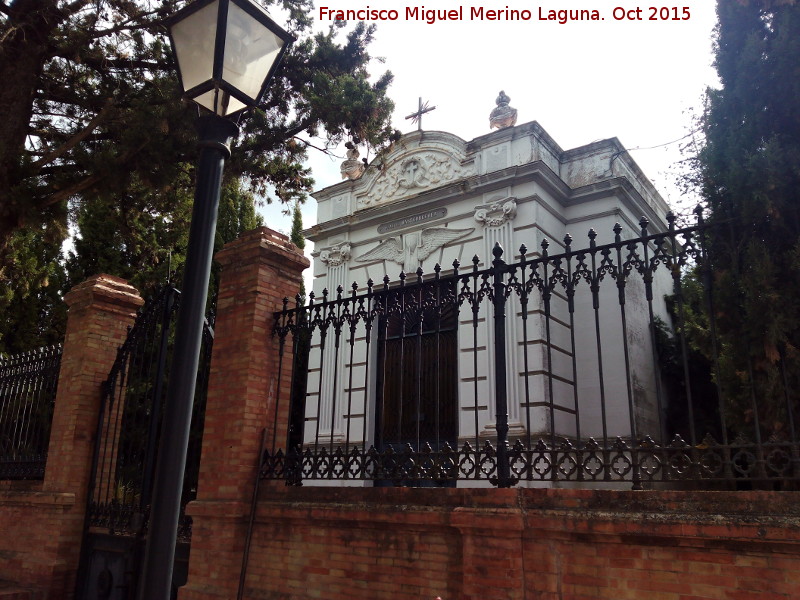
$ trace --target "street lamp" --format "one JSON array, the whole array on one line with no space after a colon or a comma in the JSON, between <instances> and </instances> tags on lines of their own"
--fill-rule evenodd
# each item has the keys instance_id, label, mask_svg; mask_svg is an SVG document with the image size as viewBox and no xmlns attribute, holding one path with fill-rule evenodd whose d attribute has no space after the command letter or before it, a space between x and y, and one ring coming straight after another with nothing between
<instances>
[{"instance_id":1,"label":"street lamp","mask_svg":"<svg viewBox=\"0 0 800 600\"><path fill-rule=\"evenodd\" d=\"M186 96L219 117L229 117L257 104L263 95L276 68L293 37L278 26L260 6L249 0L199 0L180 11L170 21L170 36L182 86Z\"/></svg>"},{"instance_id":2,"label":"street lamp","mask_svg":"<svg viewBox=\"0 0 800 600\"><path fill-rule=\"evenodd\" d=\"M274 23L262 8L250 0L199 0L178 12L168 22L173 51L184 93L202 107L205 113L198 121L200 155L198 164L196 189L184 272L182 298L177 321L172 371L169 381L150 515L149 533L143 564L142 579L138 594L139 600L170 600L171 585L182 489L212 258L224 161L230 156L229 143L239 132L236 122L245 110L259 103L283 55L294 38Z\"/></svg>"}]
</instances>

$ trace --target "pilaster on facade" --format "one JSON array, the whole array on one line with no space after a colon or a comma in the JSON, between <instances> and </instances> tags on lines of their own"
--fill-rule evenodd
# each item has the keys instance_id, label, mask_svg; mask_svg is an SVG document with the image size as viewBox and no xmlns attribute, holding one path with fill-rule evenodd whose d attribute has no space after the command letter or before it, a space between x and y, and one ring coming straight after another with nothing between
<instances>
[{"instance_id":1,"label":"pilaster on facade","mask_svg":"<svg viewBox=\"0 0 800 600\"><path fill-rule=\"evenodd\" d=\"M318 437L321 443L335 445L344 441L345 420L342 400L346 392L342 375L346 372L346 354L345 349L347 342L344 332L336 333L332 330L327 330L324 341L320 335L315 335L312 344L320 347L320 352L312 353L311 369L319 369L322 378L318 390L319 412L317 416ZM328 296L327 301L333 301L349 292L348 276L349 272L348 263L351 256L350 243L342 242L320 251L320 259L327 267ZM317 303L322 299L316 298Z\"/></svg>"},{"instance_id":2,"label":"pilaster on facade","mask_svg":"<svg viewBox=\"0 0 800 600\"><path fill-rule=\"evenodd\" d=\"M517 202L515 197L508 197L475 207L474 220L483 225L483 254L488 262L493 255L494 248L498 245L503 249L502 259L506 264L514 262L516 253L514 235L514 219L517 213ZM507 390L509 435L511 439L524 435L526 431L522 421L519 389L518 342L518 327L505 327L505 344L506 366L505 373ZM488 402L488 414L481 433L481 437L491 438L496 437L496 410L494 402ZM487 330L487 340L495 340L495 325L490 304L486 303L482 306ZM513 323L519 310L519 303L514 294L506 298L506 318ZM488 390L495 390L497 374L493 368L487 368ZM488 343L489 366L495 364L495 344Z\"/></svg>"}]
</instances>

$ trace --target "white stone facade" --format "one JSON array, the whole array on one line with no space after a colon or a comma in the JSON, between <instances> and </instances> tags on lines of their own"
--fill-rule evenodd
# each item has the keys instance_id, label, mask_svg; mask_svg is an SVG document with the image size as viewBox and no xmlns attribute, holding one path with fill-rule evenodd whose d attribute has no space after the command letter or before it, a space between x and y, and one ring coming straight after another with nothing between
<instances>
[{"instance_id":1,"label":"white stone facade","mask_svg":"<svg viewBox=\"0 0 800 600\"><path fill-rule=\"evenodd\" d=\"M314 193L318 206L318 224L305 233L316 244L313 291L319 301L325 288L334 299L338 285L349 295L354 281L362 294L369 279L381 285L386 275L395 283L402 269L412 275L419 267L428 276L439 263L442 278L453 272L453 260L461 262L461 273L472 268L472 257L478 255L481 268L489 267L495 242L502 246L506 263L520 261L519 246L525 244L529 260L541 255L543 240L548 240L550 256L563 252L565 234L571 234L573 251L589 246L588 229L597 231L596 244L612 243L614 223L621 224L623 240L639 236L641 216L648 218L650 233L666 230L667 205L615 137L564 152L536 121L494 132L467 142L449 133L426 131L404 135L389 151L371 164L359 179L346 181ZM551 434L549 403L552 395L557 436L576 438L575 397L579 402L581 437L630 436L629 389L635 401L637 430L651 432L657 425L655 402L655 373L644 284L634 273L626 285L625 323L628 343L623 340L617 287L609 278L601 284L599 309L596 314L587 288L575 296L575 310L571 321L565 296L556 290L551 302L551 318L545 318L540 297L527 306L527 329L523 331L519 298L512 297L505 313L516 325L506 329L509 436L512 441L529 433L536 438ZM318 426L321 441L361 443L365 431L368 446L374 433L377 344L366 345L364 327L358 327L353 357L343 338L338 353L328 338L324 352L312 352L308 386L306 439L313 439ZM491 439L495 434L493 324L488 301L481 307L479 338L474 344L471 313L458 315L459 442ZM664 318L664 295L672 292L670 275L664 269L654 283L653 311ZM601 365L606 414L603 422L599 398ZM627 346L630 378L626 376L623 348ZM598 353L596 332L599 328L602 350ZM323 409L318 425L315 419L318 405Z\"/></svg>"}]
</instances>

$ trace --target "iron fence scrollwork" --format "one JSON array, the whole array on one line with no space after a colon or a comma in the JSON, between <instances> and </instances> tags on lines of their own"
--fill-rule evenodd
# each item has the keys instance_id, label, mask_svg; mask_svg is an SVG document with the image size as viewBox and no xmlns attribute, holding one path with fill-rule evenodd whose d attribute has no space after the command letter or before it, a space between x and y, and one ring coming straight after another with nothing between
<instances>
[{"instance_id":1,"label":"iron fence scrollwork","mask_svg":"<svg viewBox=\"0 0 800 600\"><path fill-rule=\"evenodd\" d=\"M273 333L281 343L280 370L291 369L291 385L277 390L276 416L292 415L285 447L278 438L263 453L260 476L297 485L314 480L371 481L377 484L416 485L487 481L502 487L528 482L603 484L623 482L637 489L654 485L747 486L800 481L800 451L793 421L798 398L788 384L785 353L776 364L783 379L785 429L767 432L757 418L765 400L757 398L752 372L744 389L751 397L744 414L723 387L721 349L732 342L720 338L709 235L710 227L697 210L697 223L684 227L670 214L665 227L656 228L643 217L637 228L615 225L605 240L592 228L582 249L569 234L560 243L544 240L535 252L521 245L518 261L504 261L504 249L496 245L489 265L474 257L470 270L456 262L446 274L438 264L431 275L402 273L396 282L354 284L347 295L340 287L332 298L327 290L275 313ZM452 408L456 433L442 435L443 415ZM455 402L443 376L429 377L428 372L454 373ZM455 315L454 344L444 335L446 315ZM400 434L386 435L388 422Z\"/></svg>"},{"instance_id":2,"label":"iron fence scrollwork","mask_svg":"<svg viewBox=\"0 0 800 600\"><path fill-rule=\"evenodd\" d=\"M0 479L10 480L29 479L43 479L47 458L51 424L58 381L62 349L59 344L9 356L0 356Z\"/></svg>"}]
</instances>

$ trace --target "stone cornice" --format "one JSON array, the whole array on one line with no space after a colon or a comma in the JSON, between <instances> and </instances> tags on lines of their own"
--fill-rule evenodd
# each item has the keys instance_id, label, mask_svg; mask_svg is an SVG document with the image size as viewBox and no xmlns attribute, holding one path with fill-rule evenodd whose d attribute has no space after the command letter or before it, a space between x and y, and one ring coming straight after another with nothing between
<instances>
[{"instance_id":1,"label":"stone cornice","mask_svg":"<svg viewBox=\"0 0 800 600\"><path fill-rule=\"evenodd\" d=\"M666 227L661 218L627 179L623 177L608 179L575 189L569 188L542 160L523 165L511 167L484 175L471 177L464 180L399 201L358 211L354 214L313 226L306 231L306 238L315 242L332 236L344 234L355 227L364 228L377 225L389 215L397 219L440 206L450 206L455 198L467 195L477 197L485 193L514 184L535 181L565 208L616 194L634 213L642 213L651 220L653 231L662 230ZM458 215L451 214L447 216L451 220ZM430 226L436 225L439 221L431 221Z\"/></svg>"},{"instance_id":2,"label":"stone cornice","mask_svg":"<svg viewBox=\"0 0 800 600\"><path fill-rule=\"evenodd\" d=\"M362 178L356 181L346 181L315 192L314 196L319 202L349 194L352 214L332 219L309 229L305 233L313 242L324 236L346 231L353 226L363 227L391 212L401 216L440 205L440 200L470 193L487 193L510 182L520 183L534 179L566 206L572 203L607 194L609 189L623 189L625 197L635 212L643 212L655 223L661 223L668 206L617 138L609 138L564 151L535 120L524 124L495 131L467 142L451 134L437 131L414 132L406 135L388 151L375 160ZM526 138L534 145L539 145L558 161L558 173L554 173L543 160L509 167L481 175L476 173L482 149ZM586 160L604 160L607 153L608 157L608 176L617 171L618 176L605 178L588 185L573 189L560 178L562 166ZM421 172L433 170L429 181L416 181L415 167ZM448 176L433 176L444 168L445 163L449 164ZM645 208L636 208L637 201Z\"/></svg>"}]
</instances>

